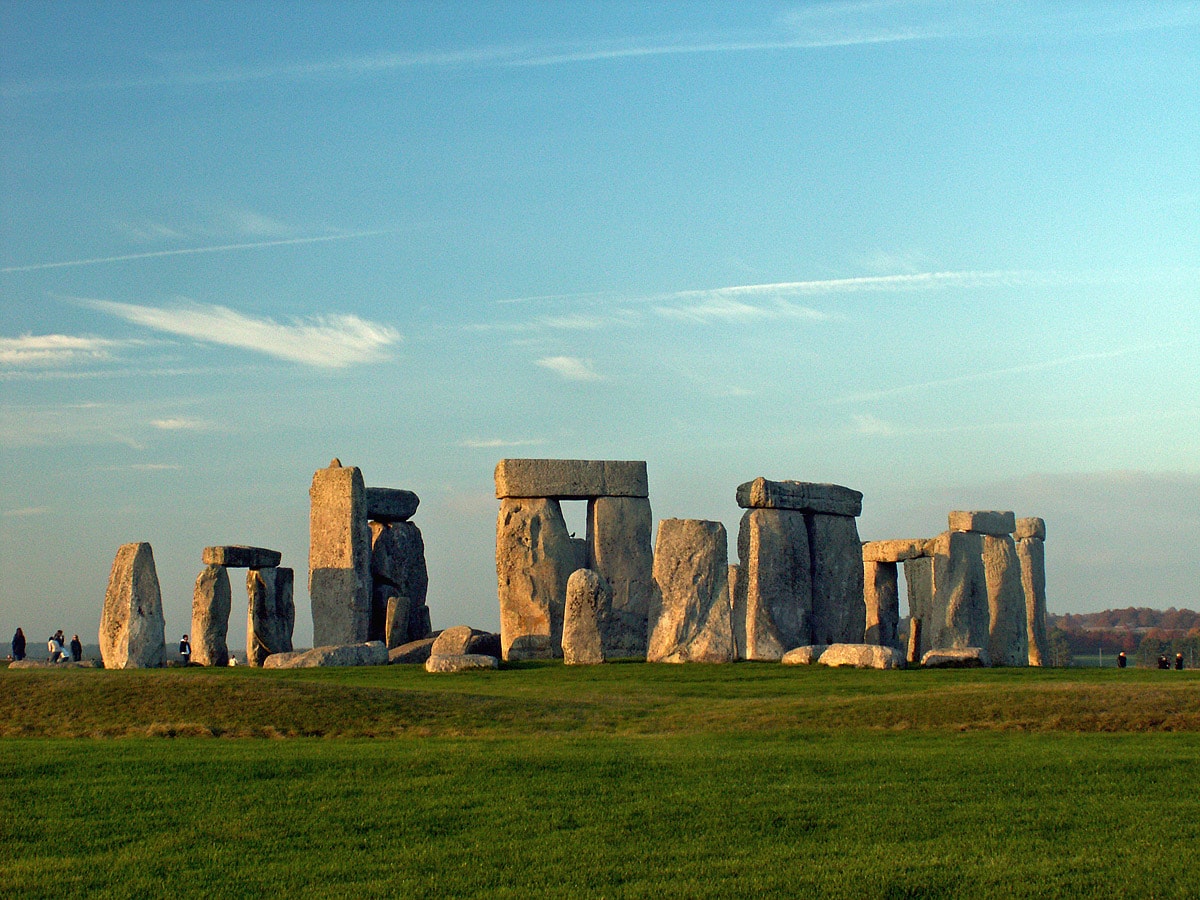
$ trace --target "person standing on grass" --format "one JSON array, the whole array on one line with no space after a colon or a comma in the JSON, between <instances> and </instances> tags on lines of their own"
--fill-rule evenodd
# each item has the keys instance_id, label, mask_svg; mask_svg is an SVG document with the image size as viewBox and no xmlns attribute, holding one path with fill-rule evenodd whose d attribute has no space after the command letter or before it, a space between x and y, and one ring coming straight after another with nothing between
<instances>
[{"instance_id":1,"label":"person standing on grass","mask_svg":"<svg viewBox=\"0 0 1200 900\"><path fill-rule=\"evenodd\" d=\"M1175 663L1175 670L1182 670L1184 667L1184 662L1183 655L1181 652L1176 654Z\"/></svg>"},{"instance_id":2,"label":"person standing on grass","mask_svg":"<svg viewBox=\"0 0 1200 900\"><path fill-rule=\"evenodd\" d=\"M1126 668L1127 664L1127 660L1126 653L1122 651L1118 655L1117 662L1118 668Z\"/></svg>"},{"instance_id":3,"label":"person standing on grass","mask_svg":"<svg viewBox=\"0 0 1200 900\"><path fill-rule=\"evenodd\" d=\"M26 639L22 629L19 626L16 630L11 643L11 650L12 656L15 661L24 660L26 653Z\"/></svg>"},{"instance_id":4,"label":"person standing on grass","mask_svg":"<svg viewBox=\"0 0 1200 900\"><path fill-rule=\"evenodd\" d=\"M189 640L187 634L184 634L179 644L179 652L182 658L184 666L189 665L190 661L191 649Z\"/></svg>"},{"instance_id":5,"label":"person standing on grass","mask_svg":"<svg viewBox=\"0 0 1200 900\"><path fill-rule=\"evenodd\" d=\"M51 635L47 642L47 646L50 662L55 663L59 661L63 656L63 647L57 632Z\"/></svg>"},{"instance_id":6,"label":"person standing on grass","mask_svg":"<svg viewBox=\"0 0 1200 900\"><path fill-rule=\"evenodd\" d=\"M77 634L73 636L73 637L70 643L70 649L73 662L80 662L82 659L82 651L83 649L81 641Z\"/></svg>"}]
</instances>

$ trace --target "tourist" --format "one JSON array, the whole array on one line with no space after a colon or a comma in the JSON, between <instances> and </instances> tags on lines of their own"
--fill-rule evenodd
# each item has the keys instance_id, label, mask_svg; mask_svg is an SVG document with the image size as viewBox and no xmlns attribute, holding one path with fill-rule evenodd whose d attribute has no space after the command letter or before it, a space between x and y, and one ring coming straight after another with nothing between
<instances>
[{"instance_id":1,"label":"tourist","mask_svg":"<svg viewBox=\"0 0 1200 900\"><path fill-rule=\"evenodd\" d=\"M184 634L179 644L179 652L182 658L184 666L189 665L190 661L191 649L189 640L187 634Z\"/></svg>"},{"instance_id":2,"label":"tourist","mask_svg":"<svg viewBox=\"0 0 1200 900\"><path fill-rule=\"evenodd\" d=\"M76 633L73 637L70 643L70 649L73 662L80 662L82 659L83 646L79 637Z\"/></svg>"},{"instance_id":3,"label":"tourist","mask_svg":"<svg viewBox=\"0 0 1200 900\"><path fill-rule=\"evenodd\" d=\"M1125 651L1121 651L1118 655L1117 662L1118 668L1125 668L1127 664L1127 659Z\"/></svg>"},{"instance_id":4,"label":"tourist","mask_svg":"<svg viewBox=\"0 0 1200 900\"><path fill-rule=\"evenodd\" d=\"M1182 670L1184 667L1184 660L1182 652L1176 654L1175 661L1175 670Z\"/></svg>"},{"instance_id":5,"label":"tourist","mask_svg":"<svg viewBox=\"0 0 1200 900\"><path fill-rule=\"evenodd\" d=\"M26 653L26 639L22 629L19 626L16 630L11 643L11 653L12 657L15 661L24 660Z\"/></svg>"},{"instance_id":6,"label":"tourist","mask_svg":"<svg viewBox=\"0 0 1200 900\"><path fill-rule=\"evenodd\" d=\"M1170 668L1169 663L1168 657L1165 655L1160 655L1158 659L1158 668L1161 670L1166 670Z\"/></svg>"},{"instance_id":7,"label":"tourist","mask_svg":"<svg viewBox=\"0 0 1200 900\"><path fill-rule=\"evenodd\" d=\"M59 633L52 634L47 642L47 646L50 662L58 662L65 657L62 643L59 637Z\"/></svg>"}]
</instances>

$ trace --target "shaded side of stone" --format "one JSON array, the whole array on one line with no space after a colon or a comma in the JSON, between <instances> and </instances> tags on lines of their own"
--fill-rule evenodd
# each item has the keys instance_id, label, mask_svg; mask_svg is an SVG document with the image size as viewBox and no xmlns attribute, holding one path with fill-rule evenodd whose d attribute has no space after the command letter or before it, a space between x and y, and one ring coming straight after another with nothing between
<instances>
[{"instance_id":1,"label":"shaded side of stone","mask_svg":"<svg viewBox=\"0 0 1200 900\"><path fill-rule=\"evenodd\" d=\"M307 651L273 654L267 657L263 664L263 668L296 668L383 665L389 664L389 656L387 648L380 642L364 642L346 645L333 645L317 647Z\"/></svg>"},{"instance_id":2,"label":"shaded side of stone","mask_svg":"<svg viewBox=\"0 0 1200 900\"><path fill-rule=\"evenodd\" d=\"M652 514L649 499L633 497L599 497L588 502L586 541L587 566L605 580L611 592L611 609L601 623L605 658L630 657L645 658L649 609L654 589L653 582Z\"/></svg>"},{"instance_id":3,"label":"shaded side of stone","mask_svg":"<svg viewBox=\"0 0 1200 900\"><path fill-rule=\"evenodd\" d=\"M368 633L371 639L387 641L388 615L388 600L393 597L406 597L410 600L409 629L404 635L394 635L397 644L422 636L415 634L414 623L419 627L417 610L426 604L428 589L428 574L421 531L413 522L403 521L387 524L373 521L369 524L371 539L372 606Z\"/></svg>"},{"instance_id":4,"label":"shaded side of stone","mask_svg":"<svg viewBox=\"0 0 1200 900\"><path fill-rule=\"evenodd\" d=\"M281 552L259 547L239 545L223 545L204 548L202 558L205 565L225 566L227 568L268 568L278 566L281 560Z\"/></svg>"},{"instance_id":5,"label":"shaded side of stone","mask_svg":"<svg viewBox=\"0 0 1200 900\"><path fill-rule=\"evenodd\" d=\"M864 584L865 626L864 643L899 649L899 617L898 564L894 562L863 561Z\"/></svg>"},{"instance_id":6,"label":"shaded side of stone","mask_svg":"<svg viewBox=\"0 0 1200 900\"><path fill-rule=\"evenodd\" d=\"M386 597L383 602L385 613L384 641L389 650L409 642L413 631L413 603L410 598L394 595L394 589L387 585L376 586L376 600L382 595Z\"/></svg>"},{"instance_id":7,"label":"shaded side of stone","mask_svg":"<svg viewBox=\"0 0 1200 900\"><path fill-rule=\"evenodd\" d=\"M229 655L227 643L228 624L231 611L231 588L227 570L224 566L209 565L199 574L194 588L190 640L192 649L191 662L199 665L224 667L228 665Z\"/></svg>"},{"instance_id":8,"label":"shaded side of stone","mask_svg":"<svg viewBox=\"0 0 1200 900\"><path fill-rule=\"evenodd\" d=\"M123 544L117 551L111 571L100 621L99 643L105 668L141 668L162 666L165 656L165 628L160 590L151 546L146 542Z\"/></svg>"},{"instance_id":9,"label":"shaded side of stone","mask_svg":"<svg viewBox=\"0 0 1200 900\"><path fill-rule=\"evenodd\" d=\"M667 519L660 522L655 550L653 572L656 590L651 605L647 660L651 662L727 662L733 660L733 641L728 588L727 536L722 523L700 520Z\"/></svg>"},{"instance_id":10,"label":"shaded side of stone","mask_svg":"<svg viewBox=\"0 0 1200 900\"><path fill-rule=\"evenodd\" d=\"M370 531L367 524L365 487L358 467L342 467L338 465L315 472L310 492L310 535L309 586L312 608L314 643L323 646L354 644L365 641L369 635L372 595Z\"/></svg>"},{"instance_id":11,"label":"shaded side of stone","mask_svg":"<svg viewBox=\"0 0 1200 900\"><path fill-rule=\"evenodd\" d=\"M367 519L383 523L389 523L406 521L414 515L419 505L419 498L413 491L389 488L366 487Z\"/></svg>"},{"instance_id":12,"label":"shaded side of stone","mask_svg":"<svg viewBox=\"0 0 1200 900\"><path fill-rule=\"evenodd\" d=\"M533 459L501 459L495 470L496 498L501 499L514 498L587 499L604 496L648 498L648 483L645 461Z\"/></svg>"},{"instance_id":13,"label":"shaded side of stone","mask_svg":"<svg viewBox=\"0 0 1200 900\"><path fill-rule=\"evenodd\" d=\"M247 619L247 664L259 668L271 654L293 652L292 635L294 623L294 572L285 566L262 569L250 569L247 575L248 612Z\"/></svg>"},{"instance_id":14,"label":"shaded side of stone","mask_svg":"<svg viewBox=\"0 0 1200 900\"><path fill-rule=\"evenodd\" d=\"M436 638L428 637L400 645L389 650L389 662L393 664L423 664L431 656L432 646Z\"/></svg>"},{"instance_id":15,"label":"shaded side of stone","mask_svg":"<svg viewBox=\"0 0 1200 900\"><path fill-rule=\"evenodd\" d=\"M779 660L788 649L808 644L811 639L812 594L811 563L807 521L803 513L790 510L749 509L742 515L738 537L739 574L733 592L733 632L739 658L753 660Z\"/></svg>"},{"instance_id":16,"label":"shaded side of stone","mask_svg":"<svg viewBox=\"0 0 1200 900\"><path fill-rule=\"evenodd\" d=\"M863 568L861 546L855 518L849 516L806 514L811 560L812 600L811 643L860 643L865 631L865 608L863 598Z\"/></svg>"}]
</instances>

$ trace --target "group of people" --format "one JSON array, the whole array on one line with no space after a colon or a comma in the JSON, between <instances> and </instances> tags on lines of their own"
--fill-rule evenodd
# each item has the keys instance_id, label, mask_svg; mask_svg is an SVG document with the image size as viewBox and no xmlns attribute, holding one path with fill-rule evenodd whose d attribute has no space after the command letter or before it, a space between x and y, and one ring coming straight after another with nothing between
<instances>
[{"instance_id":1,"label":"group of people","mask_svg":"<svg viewBox=\"0 0 1200 900\"><path fill-rule=\"evenodd\" d=\"M1159 655L1157 662L1157 667L1161 670L1167 670L1171 668L1170 660L1167 655ZM1183 670L1184 666L1184 657L1182 653L1177 653L1174 662L1174 668L1177 670ZM1127 654L1123 651L1118 654L1117 661L1118 668L1126 668L1127 664Z\"/></svg>"},{"instance_id":2,"label":"group of people","mask_svg":"<svg viewBox=\"0 0 1200 900\"><path fill-rule=\"evenodd\" d=\"M78 635L74 635L68 646L63 631L59 629L47 639L47 645L49 662L82 661L83 646ZM27 650L27 641L22 629L18 626L11 642L11 653L13 661L19 661L26 658Z\"/></svg>"}]
</instances>

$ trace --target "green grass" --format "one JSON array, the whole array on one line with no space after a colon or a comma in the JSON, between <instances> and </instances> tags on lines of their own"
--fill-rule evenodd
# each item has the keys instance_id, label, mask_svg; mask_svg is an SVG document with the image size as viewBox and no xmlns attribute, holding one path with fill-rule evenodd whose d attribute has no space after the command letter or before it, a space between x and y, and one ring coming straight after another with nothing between
<instances>
[{"instance_id":1,"label":"green grass","mask_svg":"<svg viewBox=\"0 0 1200 900\"><path fill-rule=\"evenodd\" d=\"M1104 670L864 672L744 664L716 667L621 664L589 669L529 664L495 671L436 677L412 667L284 672L179 670L144 672L0 672L0 866L0 896L262 896L609 896L1049 897L1098 896L1196 897L1200 880L1200 673Z\"/></svg>"}]
</instances>

